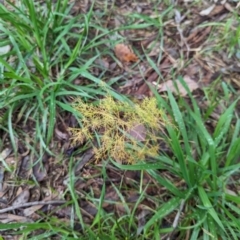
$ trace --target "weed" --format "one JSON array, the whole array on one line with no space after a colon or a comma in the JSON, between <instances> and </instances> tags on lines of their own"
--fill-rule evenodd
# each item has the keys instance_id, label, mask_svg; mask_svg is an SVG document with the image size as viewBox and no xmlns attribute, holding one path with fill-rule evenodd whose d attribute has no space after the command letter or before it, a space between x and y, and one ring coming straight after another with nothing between
<instances>
[{"instance_id":1,"label":"weed","mask_svg":"<svg viewBox=\"0 0 240 240\"><path fill-rule=\"evenodd\" d=\"M93 139L94 133L99 135L101 139L100 147L95 147L95 151L96 159L100 160L109 156L120 162L134 163L138 160L142 160L147 156L156 156L159 148L157 142L158 138L156 132L161 131L166 123L163 117L163 112L158 109L155 98L147 98L139 104L133 104L126 102L115 101L112 97L108 96L95 105L89 103L85 103L80 99L76 100L73 106L82 116L82 128L70 128L72 135L72 139L74 144L83 142L89 139ZM139 140L143 142L139 145Z\"/></svg>"}]
</instances>

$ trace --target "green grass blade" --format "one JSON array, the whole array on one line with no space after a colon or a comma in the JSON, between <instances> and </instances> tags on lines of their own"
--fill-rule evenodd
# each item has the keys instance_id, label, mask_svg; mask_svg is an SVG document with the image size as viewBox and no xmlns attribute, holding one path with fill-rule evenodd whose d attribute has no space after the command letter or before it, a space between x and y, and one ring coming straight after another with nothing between
<instances>
[{"instance_id":1,"label":"green grass blade","mask_svg":"<svg viewBox=\"0 0 240 240\"><path fill-rule=\"evenodd\" d=\"M219 218L217 213L211 203L209 199L207 194L203 188L204 187L199 186L198 189L199 196L202 202L203 206L207 208L209 210L207 210L208 212L218 225L225 233L225 229L220 219Z\"/></svg>"},{"instance_id":2,"label":"green grass blade","mask_svg":"<svg viewBox=\"0 0 240 240\"><path fill-rule=\"evenodd\" d=\"M56 118L56 109L55 94L56 93L52 92L50 98L49 96L49 101L47 101L47 103L49 106L49 118L48 123L47 140L47 144L49 144L51 140L53 135L54 129Z\"/></svg>"},{"instance_id":3,"label":"green grass blade","mask_svg":"<svg viewBox=\"0 0 240 240\"><path fill-rule=\"evenodd\" d=\"M176 197L171 198L168 202L161 205L161 206L151 218L146 224L144 227L144 232L146 233L149 228L157 221L160 220L176 209L180 205L181 199L182 198Z\"/></svg>"},{"instance_id":4,"label":"green grass blade","mask_svg":"<svg viewBox=\"0 0 240 240\"><path fill-rule=\"evenodd\" d=\"M223 113L218 121L217 125L213 134L214 140L216 145L220 144L219 143L229 130L230 124L232 120L233 116L233 112L235 108L237 101L233 102L230 107Z\"/></svg>"}]
</instances>

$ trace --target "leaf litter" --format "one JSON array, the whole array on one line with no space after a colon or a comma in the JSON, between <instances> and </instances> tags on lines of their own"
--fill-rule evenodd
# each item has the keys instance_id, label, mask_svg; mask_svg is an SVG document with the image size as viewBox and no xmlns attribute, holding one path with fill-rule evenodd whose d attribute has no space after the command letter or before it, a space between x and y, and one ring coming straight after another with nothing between
<instances>
[{"instance_id":1,"label":"leaf litter","mask_svg":"<svg viewBox=\"0 0 240 240\"><path fill-rule=\"evenodd\" d=\"M115 54L120 61L124 63L135 62L138 60L137 56L136 56L130 48L130 47L124 44L117 44L115 47L114 52L115 50Z\"/></svg>"},{"instance_id":2,"label":"leaf litter","mask_svg":"<svg viewBox=\"0 0 240 240\"><path fill-rule=\"evenodd\" d=\"M158 92L164 92L169 90L174 93L176 94L180 94L181 96L185 96L187 95L187 91L183 85L181 84L179 80L174 81L170 80L167 81L161 84L158 84L155 82L153 82L155 86L156 85ZM188 76L187 75L183 77L184 82L186 83L190 91L191 92L199 88L198 84L192 79Z\"/></svg>"},{"instance_id":3,"label":"leaf litter","mask_svg":"<svg viewBox=\"0 0 240 240\"><path fill-rule=\"evenodd\" d=\"M100 76L103 70L107 73L108 78L118 78L118 84L114 85L115 89L122 93L138 99L143 99L151 94L149 85L155 87L160 93L169 90L178 95L186 96L186 91L177 78L177 76L182 76L191 92L209 85L221 74L225 80L233 82L235 89L239 92L240 84L238 59L233 53L231 58L224 48L219 51L208 51L219 43L217 35L221 36L222 28L213 32L213 27L208 23L221 21L228 18L233 9L239 8L239 4L229 3L211 5L206 3L197 8L190 5L187 0L182 3L175 3L175 15L168 14L161 16L162 12L167 8L163 2L154 6L154 1L118 1L108 7L114 14L104 19L104 25L110 29L126 26L130 21L139 26L143 20L139 18L140 14L147 16L154 22L160 16L163 23L161 31L165 33L160 36L156 33L160 29L152 24L143 29L127 29L119 31L119 40L130 43L126 44L121 43L112 46L112 50L120 62L128 66L119 67L111 57L104 56L95 62L96 66L89 70L96 76ZM45 154L43 162L36 162L27 146L21 150L22 141L19 140L18 149L20 157L16 159L11 148L1 149L1 156L6 165L2 164L0 181L2 185L0 191L1 200L0 205L1 210L20 205L25 206L14 211L9 209L8 214L1 214L1 222L28 222L40 220L44 213L64 219L70 225L71 207L63 207L57 208L51 201L66 199L70 196L64 196L71 173L78 176L74 183L75 192L81 197L80 208L85 223L91 224L97 213L97 207L89 200L89 196L99 199L104 183L102 176L102 162L94 163L94 156L92 148L85 141L81 145L70 148L68 127L76 127L76 123L69 123L74 117L66 114L58 118L55 130L55 136L50 145L51 150L56 153L56 159ZM125 204L133 211L133 205L139 200L138 187L141 177L141 171L128 171L120 170L109 164L107 167L106 192L103 205L103 209L107 212L113 212L119 217L126 213ZM157 209L159 197L167 199L163 189L145 170L142 179L146 193L137 208L138 234L140 235L143 227L150 215ZM146 141L146 130L144 125L135 123L128 132L133 138L139 141ZM87 12L91 5L90 1L76 1L73 8L72 15ZM172 178L178 187L185 187L184 183L164 171L159 174ZM69 155L74 158L74 171L69 174L68 165L70 160ZM35 134L33 124L29 122L26 132L31 132L30 139ZM103 1L96 1L94 8L96 12L102 9ZM24 188L16 184L10 184L17 176L23 183ZM76 84L88 84L87 79L76 79ZM28 186L27 182L33 179L39 186L32 185ZM75 153L80 146L85 148L85 152ZM13 167L18 168L15 176L10 172ZM9 47L3 47L2 52L7 52ZM121 196L116 192L116 188L121 189ZM41 205L41 201L46 202L46 208ZM4 149L10 149L7 156ZM19 119L17 125L24 124ZM168 216L170 220L174 220L174 216ZM210 38L211 34L215 34L215 38ZM137 17L130 19L131 14ZM52 193L52 189L58 193ZM34 145L36 151L38 146ZM176 75L172 75L174 71Z\"/></svg>"}]
</instances>

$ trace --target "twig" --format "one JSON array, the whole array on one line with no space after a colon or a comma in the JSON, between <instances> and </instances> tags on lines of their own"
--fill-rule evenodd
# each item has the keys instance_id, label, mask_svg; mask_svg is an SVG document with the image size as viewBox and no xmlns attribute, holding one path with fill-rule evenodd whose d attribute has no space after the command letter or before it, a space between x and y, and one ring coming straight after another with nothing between
<instances>
[{"instance_id":1,"label":"twig","mask_svg":"<svg viewBox=\"0 0 240 240\"><path fill-rule=\"evenodd\" d=\"M182 17L179 11L175 9L175 20L177 29L180 35L181 43L182 46L184 43L187 49L187 59L189 56L190 48L187 41L183 35L183 31L181 27L181 23L182 21L186 16L186 14L183 16Z\"/></svg>"},{"instance_id":2,"label":"twig","mask_svg":"<svg viewBox=\"0 0 240 240\"><path fill-rule=\"evenodd\" d=\"M39 201L26 203L13 206L3 209L0 210L0 214L3 213L4 213L20 208L29 207L39 205L48 205L63 204L67 202L63 200L56 200L54 201Z\"/></svg>"},{"instance_id":3,"label":"twig","mask_svg":"<svg viewBox=\"0 0 240 240\"><path fill-rule=\"evenodd\" d=\"M183 209L185 202L186 201L182 200L178 211L175 217L174 221L172 225L173 229L173 231L172 231L167 239L167 240L171 240L172 236L178 225L179 219L180 219L180 215Z\"/></svg>"}]
</instances>

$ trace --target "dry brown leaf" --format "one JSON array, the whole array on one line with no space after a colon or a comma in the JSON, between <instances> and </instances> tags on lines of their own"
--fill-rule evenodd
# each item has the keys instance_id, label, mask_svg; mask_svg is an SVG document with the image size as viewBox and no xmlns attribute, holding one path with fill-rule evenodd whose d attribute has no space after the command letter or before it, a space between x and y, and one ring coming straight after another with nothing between
<instances>
[{"instance_id":1,"label":"dry brown leaf","mask_svg":"<svg viewBox=\"0 0 240 240\"><path fill-rule=\"evenodd\" d=\"M12 149L8 148L4 149L0 154L0 160L2 161L8 157L12 151Z\"/></svg>"},{"instance_id":2,"label":"dry brown leaf","mask_svg":"<svg viewBox=\"0 0 240 240\"><path fill-rule=\"evenodd\" d=\"M12 206L20 205L25 203L28 202L30 195L29 189L26 189L24 190L18 194L15 200L13 201Z\"/></svg>"},{"instance_id":3,"label":"dry brown leaf","mask_svg":"<svg viewBox=\"0 0 240 240\"><path fill-rule=\"evenodd\" d=\"M174 93L177 94L178 92L175 86L175 84L177 85L179 92L181 96L185 96L187 95L187 91L186 90L179 80L176 80L174 85L174 81L170 80L167 81L163 83L158 85L155 82L154 85L157 85L158 91L161 92L167 91L168 89ZM184 80L191 92L196 89L199 88L199 85L193 80L188 76L187 75L183 77Z\"/></svg>"},{"instance_id":4,"label":"dry brown leaf","mask_svg":"<svg viewBox=\"0 0 240 240\"><path fill-rule=\"evenodd\" d=\"M216 5L213 10L212 10L208 16L209 17L213 17L220 14L224 12L224 9L225 11L224 5Z\"/></svg>"},{"instance_id":5,"label":"dry brown leaf","mask_svg":"<svg viewBox=\"0 0 240 240\"><path fill-rule=\"evenodd\" d=\"M129 130L128 133L131 137L138 141L145 141L146 137L146 129L144 125L142 124L137 124Z\"/></svg>"},{"instance_id":6,"label":"dry brown leaf","mask_svg":"<svg viewBox=\"0 0 240 240\"><path fill-rule=\"evenodd\" d=\"M206 27L208 28L200 29L202 28L195 30L197 31L192 32L187 38L187 40L190 44L195 46L199 46L199 43L204 40L206 36L208 36L212 28L211 27L211 26Z\"/></svg>"},{"instance_id":7,"label":"dry brown leaf","mask_svg":"<svg viewBox=\"0 0 240 240\"><path fill-rule=\"evenodd\" d=\"M209 7L206 9L202 10L199 14L202 16L206 16L210 14L215 7L215 4L213 4L213 5Z\"/></svg>"},{"instance_id":8,"label":"dry brown leaf","mask_svg":"<svg viewBox=\"0 0 240 240\"><path fill-rule=\"evenodd\" d=\"M100 58L96 59L95 63L101 67L102 68L106 70L108 70L110 65L107 59L105 58Z\"/></svg>"},{"instance_id":9,"label":"dry brown leaf","mask_svg":"<svg viewBox=\"0 0 240 240\"><path fill-rule=\"evenodd\" d=\"M32 171L33 169L33 174L37 181L40 182L44 180L48 175L48 172L50 159L46 154L43 158L42 163L39 162L39 161L33 166Z\"/></svg>"},{"instance_id":10,"label":"dry brown leaf","mask_svg":"<svg viewBox=\"0 0 240 240\"><path fill-rule=\"evenodd\" d=\"M224 6L229 12L234 12L234 8L228 3L225 3Z\"/></svg>"},{"instance_id":11,"label":"dry brown leaf","mask_svg":"<svg viewBox=\"0 0 240 240\"><path fill-rule=\"evenodd\" d=\"M59 130L56 126L55 128L55 132L56 136L58 139L59 140L63 140L67 141L69 138L70 137L68 133L66 132L60 131L60 128Z\"/></svg>"},{"instance_id":12,"label":"dry brown leaf","mask_svg":"<svg viewBox=\"0 0 240 240\"><path fill-rule=\"evenodd\" d=\"M130 46L128 46L124 44L121 43L116 45L114 50L115 52L116 57L122 62L124 63L135 62L139 59L138 58L129 47Z\"/></svg>"},{"instance_id":13,"label":"dry brown leaf","mask_svg":"<svg viewBox=\"0 0 240 240\"><path fill-rule=\"evenodd\" d=\"M0 49L0 56L7 54L11 49L11 46L9 45L4 45L6 46L1 46Z\"/></svg>"},{"instance_id":14,"label":"dry brown leaf","mask_svg":"<svg viewBox=\"0 0 240 240\"><path fill-rule=\"evenodd\" d=\"M28 208L24 209L23 214L25 217L30 216L37 211L43 207L43 205L34 205L36 206L32 206Z\"/></svg>"},{"instance_id":15,"label":"dry brown leaf","mask_svg":"<svg viewBox=\"0 0 240 240\"><path fill-rule=\"evenodd\" d=\"M6 223L4 224L11 222L31 222L31 220L25 217L20 216L6 213L7 214L1 214L0 217L0 222L2 223Z\"/></svg>"}]
</instances>

